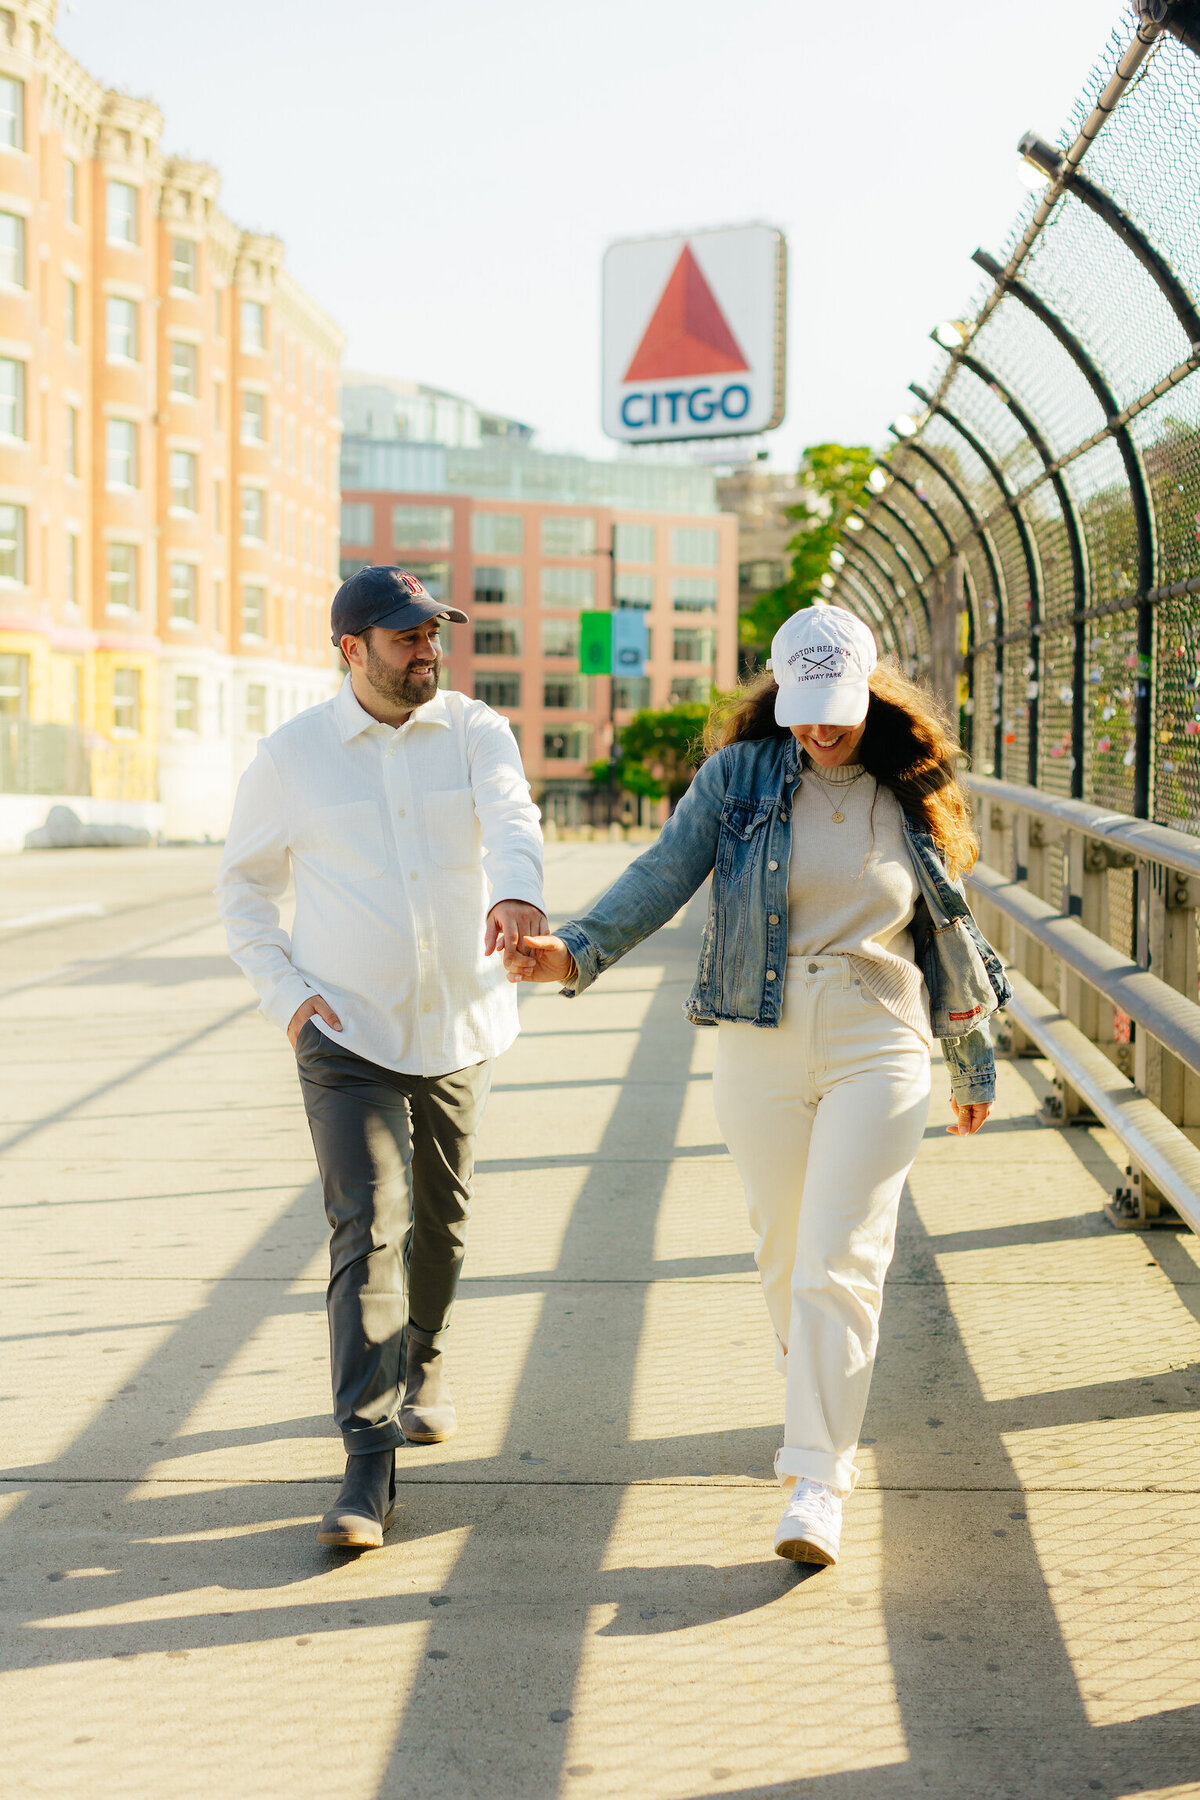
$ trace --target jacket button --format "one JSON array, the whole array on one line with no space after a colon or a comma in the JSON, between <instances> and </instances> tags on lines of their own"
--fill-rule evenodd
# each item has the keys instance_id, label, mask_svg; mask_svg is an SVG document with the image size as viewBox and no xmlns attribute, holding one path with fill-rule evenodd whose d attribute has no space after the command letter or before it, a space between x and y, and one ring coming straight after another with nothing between
<instances>
[{"instance_id":1,"label":"jacket button","mask_svg":"<svg viewBox=\"0 0 1200 1800\"><path fill-rule=\"evenodd\" d=\"M768 869L773 872L778 869L779 865L777 860L770 860L768 864Z\"/></svg>"},{"instance_id":2,"label":"jacket button","mask_svg":"<svg viewBox=\"0 0 1200 1800\"><path fill-rule=\"evenodd\" d=\"M779 815L780 822L786 822L789 816L787 810L782 810Z\"/></svg>"},{"instance_id":3,"label":"jacket button","mask_svg":"<svg viewBox=\"0 0 1200 1800\"><path fill-rule=\"evenodd\" d=\"M774 982L777 978L776 971L769 969L766 972L766 978L768 982Z\"/></svg>"},{"instance_id":4,"label":"jacket button","mask_svg":"<svg viewBox=\"0 0 1200 1800\"><path fill-rule=\"evenodd\" d=\"M780 921L779 915L773 913L768 916L768 923L771 925L777 925Z\"/></svg>"}]
</instances>

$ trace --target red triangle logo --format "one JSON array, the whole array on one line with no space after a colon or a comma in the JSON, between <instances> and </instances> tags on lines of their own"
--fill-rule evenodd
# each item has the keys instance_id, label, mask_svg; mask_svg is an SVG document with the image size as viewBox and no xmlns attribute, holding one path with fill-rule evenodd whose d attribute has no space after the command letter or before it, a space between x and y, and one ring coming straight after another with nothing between
<instances>
[{"instance_id":1,"label":"red triangle logo","mask_svg":"<svg viewBox=\"0 0 1200 1800\"><path fill-rule=\"evenodd\" d=\"M749 365L690 247L685 244L625 375L624 382L643 381L748 370Z\"/></svg>"}]
</instances>

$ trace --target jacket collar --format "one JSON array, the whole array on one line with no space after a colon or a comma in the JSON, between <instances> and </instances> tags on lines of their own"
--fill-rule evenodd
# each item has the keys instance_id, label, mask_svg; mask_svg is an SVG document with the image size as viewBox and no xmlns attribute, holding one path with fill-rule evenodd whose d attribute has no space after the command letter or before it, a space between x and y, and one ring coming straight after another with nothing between
<instances>
[{"instance_id":1,"label":"jacket collar","mask_svg":"<svg viewBox=\"0 0 1200 1800\"><path fill-rule=\"evenodd\" d=\"M362 708L354 695L348 674L334 700L334 711L342 744L382 723L374 719ZM413 711L405 725L432 724L450 727L451 721L444 693L439 690L430 701L422 704Z\"/></svg>"}]
</instances>

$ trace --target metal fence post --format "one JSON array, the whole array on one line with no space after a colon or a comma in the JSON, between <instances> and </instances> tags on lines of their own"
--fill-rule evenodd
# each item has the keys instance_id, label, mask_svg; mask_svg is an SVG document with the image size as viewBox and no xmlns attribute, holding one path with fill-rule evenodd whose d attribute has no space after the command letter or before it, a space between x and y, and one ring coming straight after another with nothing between
<instances>
[{"instance_id":1,"label":"metal fence post","mask_svg":"<svg viewBox=\"0 0 1200 1800\"><path fill-rule=\"evenodd\" d=\"M1107 913L1106 896L1108 860L1104 846L1088 839L1082 832L1068 831L1064 836L1063 910L1096 936L1103 936ZM1093 1043L1113 1040L1112 1019L1103 1027L1101 996L1079 975L1060 963L1059 980L1059 1010ZM1047 1114L1061 1123L1094 1123L1094 1116L1079 1094L1058 1074L1054 1081L1056 1092L1047 1102Z\"/></svg>"}]
</instances>

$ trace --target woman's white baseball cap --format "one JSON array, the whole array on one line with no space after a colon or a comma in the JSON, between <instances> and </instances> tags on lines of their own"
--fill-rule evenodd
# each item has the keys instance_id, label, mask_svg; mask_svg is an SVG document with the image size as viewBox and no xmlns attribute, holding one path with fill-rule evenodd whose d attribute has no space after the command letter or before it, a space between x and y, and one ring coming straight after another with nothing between
<instances>
[{"instance_id":1,"label":"woman's white baseball cap","mask_svg":"<svg viewBox=\"0 0 1200 1800\"><path fill-rule=\"evenodd\" d=\"M819 602L788 617L773 638L769 665L777 684L775 719L783 726L810 725L858 726L866 719L870 699L868 678L878 659L875 641L868 627L845 608Z\"/></svg>"}]
</instances>

